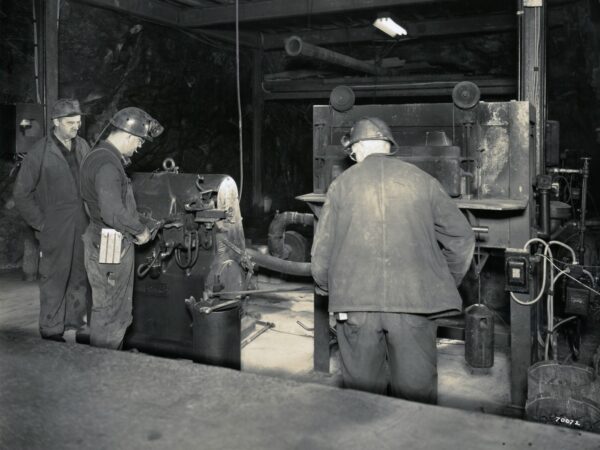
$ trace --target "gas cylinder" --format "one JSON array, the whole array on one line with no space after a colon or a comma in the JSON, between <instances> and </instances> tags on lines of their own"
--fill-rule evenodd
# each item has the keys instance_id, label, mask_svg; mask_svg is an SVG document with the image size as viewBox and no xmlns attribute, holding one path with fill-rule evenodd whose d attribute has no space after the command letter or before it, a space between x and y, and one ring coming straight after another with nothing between
<instances>
[{"instance_id":1,"label":"gas cylinder","mask_svg":"<svg viewBox=\"0 0 600 450\"><path fill-rule=\"evenodd\" d=\"M474 368L489 368L493 366L494 360L494 319L492 311L486 306L482 304L474 304L467 308L465 312L465 359L468 365Z\"/></svg>"}]
</instances>

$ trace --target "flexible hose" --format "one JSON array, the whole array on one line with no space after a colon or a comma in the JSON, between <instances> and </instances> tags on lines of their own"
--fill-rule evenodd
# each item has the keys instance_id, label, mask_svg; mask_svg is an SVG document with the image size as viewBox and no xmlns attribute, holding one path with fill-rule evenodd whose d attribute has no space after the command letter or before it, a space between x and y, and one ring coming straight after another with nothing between
<instances>
[{"instance_id":1,"label":"flexible hose","mask_svg":"<svg viewBox=\"0 0 600 450\"><path fill-rule=\"evenodd\" d=\"M256 265L271 270L291 275L306 276L311 276L311 263L306 263L289 261L274 257L269 255L265 255L251 248L247 248L246 251Z\"/></svg>"},{"instance_id":2,"label":"flexible hose","mask_svg":"<svg viewBox=\"0 0 600 450\"><path fill-rule=\"evenodd\" d=\"M287 257L284 241L284 236L287 225L294 224L301 224L307 226L314 225L314 215L309 213L301 213L288 211L286 212L276 214L269 227L268 236L268 246L270 254L281 259Z\"/></svg>"}]
</instances>

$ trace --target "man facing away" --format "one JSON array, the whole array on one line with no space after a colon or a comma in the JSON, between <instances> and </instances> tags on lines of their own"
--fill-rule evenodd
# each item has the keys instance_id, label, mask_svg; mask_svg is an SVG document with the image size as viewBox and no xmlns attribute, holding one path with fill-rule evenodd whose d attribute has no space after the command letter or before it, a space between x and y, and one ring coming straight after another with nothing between
<instances>
[{"instance_id":1,"label":"man facing away","mask_svg":"<svg viewBox=\"0 0 600 450\"><path fill-rule=\"evenodd\" d=\"M312 272L319 292L329 295L329 310L335 314L343 380L345 387L382 394L390 387L393 396L421 402L437 403L437 378L436 325L433 318L460 312L462 304L457 288L469 267L474 248L474 235L466 219L436 179L414 166L390 155L391 144L397 145L387 124L378 118L364 118L356 122L350 133L342 139L342 143L357 164L344 172L330 184L318 223L312 250Z\"/></svg>"},{"instance_id":2,"label":"man facing away","mask_svg":"<svg viewBox=\"0 0 600 450\"><path fill-rule=\"evenodd\" d=\"M142 245L150 240L150 231L140 220L130 181L124 169L129 159L145 142L161 134L163 130L162 126L148 114L139 108L130 107L118 111L111 119L108 137L104 141L100 141L83 161L81 169L81 192L90 216L90 223L84 235L85 256L87 273L92 290L93 302L90 329L90 343L94 346L116 349L120 348L126 331L132 320L132 298L134 278L134 253L133 244ZM110 231L121 246L121 253L112 262L101 262L100 255L102 229Z\"/></svg>"},{"instance_id":3,"label":"man facing away","mask_svg":"<svg viewBox=\"0 0 600 450\"><path fill-rule=\"evenodd\" d=\"M13 194L16 206L24 219L34 230L40 244L40 262L39 269L40 305L39 330L42 338L64 342L63 334L66 329L77 329L84 324L84 318L90 299L90 292L85 271L83 246L81 236L87 227L87 219L79 192L79 165L90 150L86 141L77 135L81 122L81 109L78 101L73 99L59 99L53 106L51 113L53 128L46 137L35 143L24 159L16 179Z\"/></svg>"}]
</instances>

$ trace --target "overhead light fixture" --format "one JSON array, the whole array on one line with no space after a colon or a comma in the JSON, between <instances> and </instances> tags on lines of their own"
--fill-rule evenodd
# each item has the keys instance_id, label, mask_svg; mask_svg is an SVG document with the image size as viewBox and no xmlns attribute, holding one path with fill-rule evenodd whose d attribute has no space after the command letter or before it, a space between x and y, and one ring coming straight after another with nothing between
<instances>
[{"instance_id":1,"label":"overhead light fixture","mask_svg":"<svg viewBox=\"0 0 600 450\"><path fill-rule=\"evenodd\" d=\"M407 30L395 22L389 14L382 14L372 23L375 27L392 37L401 36L407 35Z\"/></svg>"}]
</instances>

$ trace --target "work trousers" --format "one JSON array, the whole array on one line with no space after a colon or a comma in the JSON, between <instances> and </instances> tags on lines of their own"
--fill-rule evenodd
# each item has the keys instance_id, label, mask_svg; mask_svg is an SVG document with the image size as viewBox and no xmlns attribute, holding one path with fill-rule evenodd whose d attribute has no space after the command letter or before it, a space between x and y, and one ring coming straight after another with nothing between
<instances>
[{"instance_id":1,"label":"work trousers","mask_svg":"<svg viewBox=\"0 0 600 450\"><path fill-rule=\"evenodd\" d=\"M99 263L99 247L91 235L92 231L88 228L83 238L85 249L85 265L92 290L92 308L90 328L90 342L92 346L115 349L120 349L126 331L132 320L132 298L134 278L134 251L133 244L123 239L122 247L121 260L119 264L109 264Z\"/></svg>"},{"instance_id":2,"label":"work trousers","mask_svg":"<svg viewBox=\"0 0 600 450\"><path fill-rule=\"evenodd\" d=\"M66 329L77 329L85 323L84 319L90 303L90 291L85 270L84 259L84 251L81 235L83 230L71 210L66 210L63 221L48 219L43 231L37 235L40 245L39 281L40 299L39 331L42 336L62 335Z\"/></svg>"},{"instance_id":3,"label":"work trousers","mask_svg":"<svg viewBox=\"0 0 600 450\"><path fill-rule=\"evenodd\" d=\"M336 325L344 387L385 395L389 385L391 396L409 400L435 404L437 400L437 361L436 340L437 324L421 315L398 313L372 312L349 312L345 321L338 320Z\"/></svg>"}]
</instances>

